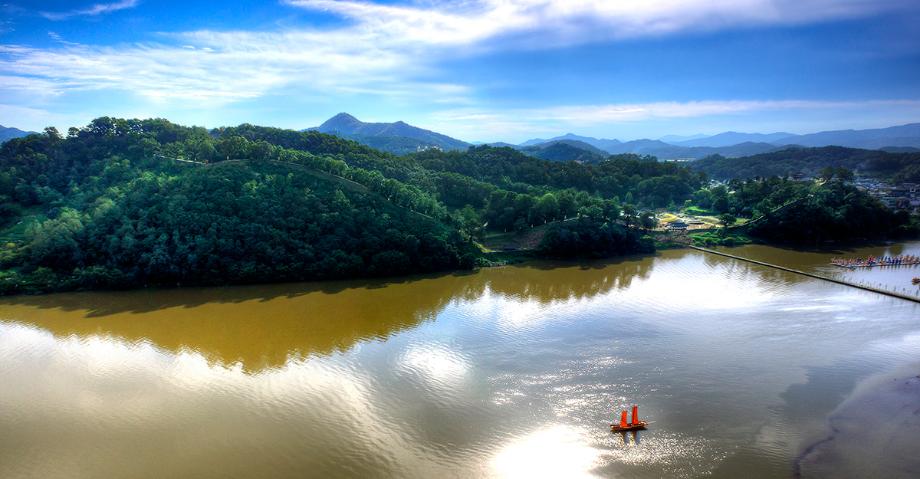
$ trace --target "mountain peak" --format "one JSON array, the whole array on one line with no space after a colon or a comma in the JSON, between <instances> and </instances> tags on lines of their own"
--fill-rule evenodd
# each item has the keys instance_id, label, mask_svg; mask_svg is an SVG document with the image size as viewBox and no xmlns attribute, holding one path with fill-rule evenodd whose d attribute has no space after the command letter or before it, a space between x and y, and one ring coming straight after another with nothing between
<instances>
[{"instance_id":1,"label":"mountain peak","mask_svg":"<svg viewBox=\"0 0 920 479\"><path fill-rule=\"evenodd\" d=\"M351 121L360 122L357 118L346 112L340 112L328 120L329 121L337 120L340 121Z\"/></svg>"},{"instance_id":2,"label":"mountain peak","mask_svg":"<svg viewBox=\"0 0 920 479\"><path fill-rule=\"evenodd\" d=\"M413 126L403 121L398 121L391 123L369 122L363 122L348 113L343 112L334 116L315 129L321 132L331 134L357 141L372 147L398 154L404 154L434 147L447 150L462 150L467 148L470 144L438 133Z\"/></svg>"},{"instance_id":3,"label":"mountain peak","mask_svg":"<svg viewBox=\"0 0 920 479\"><path fill-rule=\"evenodd\" d=\"M25 136L35 132L21 130L17 128L11 127L5 127L2 125L0 125L0 144L8 140Z\"/></svg>"},{"instance_id":4,"label":"mountain peak","mask_svg":"<svg viewBox=\"0 0 920 479\"><path fill-rule=\"evenodd\" d=\"M319 128L322 131L349 131L362 124L362 122L348 113L342 112L332 117L323 123Z\"/></svg>"}]
</instances>

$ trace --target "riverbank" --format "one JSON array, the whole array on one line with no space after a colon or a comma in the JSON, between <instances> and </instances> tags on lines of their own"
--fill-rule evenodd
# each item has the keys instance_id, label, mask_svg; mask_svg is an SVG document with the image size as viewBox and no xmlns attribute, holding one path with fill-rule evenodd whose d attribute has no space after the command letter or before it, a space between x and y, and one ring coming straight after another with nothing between
<instances>
[{"instance_id":1,"label":"riverbank","mask_svg":"<svg viewBox=\"0 0 920 479\"><path fill-rule=\"evenodd\" d=\"M920 442L920 363L893 373L875 376L858 385L850 397L828 416L829 433L826 437L806 447L795 461L794 477L833 477L837 478L896 477L920 477L920 458L917 454L917 446ZM866 457L885 458L878 461L865 461Z\"/></svg>"},{"instance_id":2,"label":"riverbank","mask_svg":"<svg viewBox=\"0 0 920 479\"><path fill-rule=\"evenodd\" d=\"M887 242L883 244L878 243L857 249L811 250L757 243L731 247L718 247L714 249L718 254L729 253L729 255L803 271L809 275L819 275L821 279L836 278L882 290L906 290L897 292L905 294L913 291L910 282L911 277L920 274L920 267L887 268L884 272L871 269L853 272L829 265L828 260L835 255L890 255L911 254L920 255L920 242L896 243ZM363 276L347 278L305 280L306 282L327 281L360 281L365 280L404 281L417 277L451 274L469 274L479 268L497 267L524 264L534 261L582 262L587 259L556 259L544 257L535 249L512 249L503 251L492 250L484 251L477 266L469 269L451 269L434 272L391 276ZM0 270L0 298L22 295L35 295L82 291L165 290L178 288L242 286L258 284L267 285L278 283L297 283L305 281L183 283L170 285L154 284L138 287L117 287L102 285L91 287L78 287L66 284L59 288L44 289L34 285L17 284L14 289L7 283L14 279L7 276L7 271ZM668 250L693 249L691 245L673 240L673 236L653 232L656 252L660 253ZM644 255L640 253L606 257L611 261L635 258ZM890 280L879 280L880 276L895 278ZM683 240L690 240L685 234Z\"/></svg>"}]
</instances>

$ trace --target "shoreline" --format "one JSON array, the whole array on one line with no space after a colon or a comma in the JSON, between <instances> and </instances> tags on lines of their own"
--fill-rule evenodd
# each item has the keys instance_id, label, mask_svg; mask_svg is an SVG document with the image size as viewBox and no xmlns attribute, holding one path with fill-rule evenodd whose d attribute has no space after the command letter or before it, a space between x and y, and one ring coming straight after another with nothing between
<instances>
[{"instance_id":1,"label":"shoreline","mask_svg":"<svg viewBox=\"0 0 920 479\"><path fill-rule=\"evenodd\" d=\"M417 279L434 278L449 275L460 275L473 274L482 269L499 268L509 266L520 266L531 264L552 263L561 265L600 262L615 263L656 256L663 249L648 253L633 253L604 257L563 258L544 256L540 256L533 250L504 251L491 253L484 257L488 262L467 269L459 268L422 272L414 272L405 274L376 276L371 275L342 278L321 278L281 281L267 281L215 283L198 283L156 284L122 287L70 288L39 290L24 290L11 293L0 292L0 301L18 297L30 297L74 293L98 293L144 291L163 291L196 288L224 288L286 284L302 284L393 283L400 283ZM688 248L667 248L667 250Z\"/></svg>"},{"instance_id":2,"label":"shoreline","mask_svg":"<svg viewBox=\"0 0 920 479\"><path fill-rule=\"evenodd\" d=\"M92 292L115 292L145 290L166 290L192 288L212 288L280 284L312 283L317 282L370 282L374 281L401 282L415 278L434 277L453 274L470 274L480 269L520 265L540 261L567 263L605 261L616 262L650 256L654 256L664 251L685 250L693 250L711 253L753 263L764 264L759 261L737 256L721 250L675 242L656 244L655 251L644 253L636 253L594 258L590 257L568 258L541 256L534 250L525 249L487 252L483 256L484 264L480 264L468 269L449 269L436 271L418 272L392 276L388 275L380 276L371 275L342 278L319 278L283 281L264 281L220 283L178 283L174 285L162 284L123 287L68 288L32 290L22 290L10 293L0 291L0 299L28 296L40 296L67 293ZM758 241L750 243L785 250L801 252L816 252L810 248ZM842 282L823 276L791 269L784 266L765 264L765 266L776 267L815 278L840 283ZM882 290L869 289L869 291L918 302L916 298ZM898 240L888 240L872 244L871 246L878 247L896 244ZM715 246L732 250L748 244L731 246ZM864 289L868 288L844 282L845 285ZM831 250L821 251L830 254ZM851 244L854 248L859 245Z\"/></svg>"},{"instance_id":3,"label":"shoreline","mask_svg":"<svg viewBox=\"0 0 920 479\"><path fill-rule=\"evenodd\" d=\"M793 463L793 477L836 477L840 478L885 477L917 477L920 473L920 457L915 453L920 442L920 364L914 364L889 373L875 375L858 384L849 397L827 416L828 435L804 447Z\"/></svg>"}]
</instances>

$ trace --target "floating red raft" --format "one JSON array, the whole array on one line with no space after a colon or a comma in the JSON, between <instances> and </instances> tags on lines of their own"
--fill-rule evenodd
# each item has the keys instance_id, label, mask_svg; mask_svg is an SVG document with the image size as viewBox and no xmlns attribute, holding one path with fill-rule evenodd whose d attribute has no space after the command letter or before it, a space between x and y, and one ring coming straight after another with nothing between
<instances>
[{"instance_id":1,"label":"floating red raft","mask_svg":"<svg viewBox=\"0 0 920 479\"><path fill-rule=\"evenodd\" d=\"M634 405L632 408L632 421L627 423L627 411L622 411L619 424L611 424L611 428L612 432L622 432L644 430L647 428L648 423L644 421L640 421L638 418L638 406Z\"/></svg>"}]
</instances>

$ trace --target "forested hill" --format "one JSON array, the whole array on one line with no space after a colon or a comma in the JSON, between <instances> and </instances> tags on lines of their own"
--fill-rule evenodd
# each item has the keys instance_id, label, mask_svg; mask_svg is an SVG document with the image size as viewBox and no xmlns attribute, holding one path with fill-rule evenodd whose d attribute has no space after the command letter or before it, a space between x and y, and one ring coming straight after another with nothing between
<instances>
[{"instance_id":1,"label":"forested hill","mask_svg":"<svg viewBox=\"0 0 920 479\"><path fill-rule=\"evenodd\" d=\"M260 282L403 274L473 266L477 251L441 219L446 213L432 198L396 181L367 181L370 187L334 174L346 168L342 161L245 141L239 135L216 141L204 130L179 128L164 122L113 122L105 119L63 139L53 132L10 142L0 150L0 193L5 196L3 218L7 225L0 287L7 292L80 288ZM354 168L349 173L356 179L380 179L370 172ZM188 163L189 158L225 159L208 164ZM260 156L262 161L240 161L236 158Z\"/></svg>"},{"instance_id":2,"label":"forested hill","mask_svg":"<svg viewBox=\"0 0 920 479\"><path fill-rule=\"evenodd\" d=\"M602 161L610 154L586 143L575 140L558 140L531 146L521 147L520 151L535 157L552 161L576 161L582 163L594 163Z\"/></svg>"},{"instance_id":3,"label":"forested hill","mask_svg":"<svg viewBox=\"0 0 920 479\"><path fill-rule=\"evenodd\" d=\"M372 147L379 150L397 154L405 154L429 148L448 150L465 150L470 144L439 133L413 126L401 121L390 123L371 123L363 122L348 113L339 113L319 126L311 129L324 133L331 134L347 138Z\"/></svg>"},{"instance_id":4,"label":"forested hill","mask_svg":"<svg viewBox=\"0 0 920 479\"><path fill-rule=\"evenodd\" d=\"M461 152L430 151L399 157L316 131L300 132L247 125L213 130L183 127L164 120L127 120L100 118L63 136L51 127L42 134L11 140L0 147L0 292L7 293L73 289L283 281L401 274L471 267L483 260L475 241L492 231L524 230L547 222L551 228L539 250L550 256L599 256L650 250L651 243L627 225L634 220L638 206L654 207L683 202L701 185L701 176L675 165L627 155L592 165L543 161L507 148L478 147Z\"/></svg>"},{"instance_id":5,"label":"forested hill","mask_svg":"<svg viewBox=\"0 0 920 479\"><path fill-rule=\"evenodd\" d=\"M0 124L0 144L8 140L25 136L33 133L34 132L24 131L16 128L10 127L6 127Z\"/></svg>"},{"instance_id":6,"label":"forested hill","mask_svg":"<svg viewBox=\"0 0 920 479\"><path fill-rule=\"evenodd\" d=\"M713 178L723 180L778 176L784 177L799 173L810 176L816 176L824 168L844 168L872 176L880 177L897 181L920 182L920 153L910 152L899 153L874 150L866 150L833 146L817 148L790 148L779 151L738 158L726 158L718 155L705 158L692 163L691 168L704 173Z\"/></svg>"}]
</instances>

